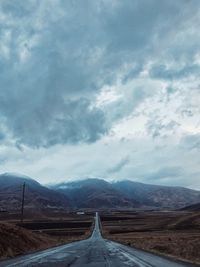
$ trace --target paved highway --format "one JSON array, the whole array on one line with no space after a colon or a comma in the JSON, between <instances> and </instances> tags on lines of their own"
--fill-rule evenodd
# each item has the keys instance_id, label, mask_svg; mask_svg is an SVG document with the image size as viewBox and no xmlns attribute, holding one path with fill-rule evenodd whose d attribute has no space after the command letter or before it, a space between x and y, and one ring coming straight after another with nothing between
<instances>
[{"instance_id":1,"label":"paved highway","mask_svg":"<svg viewBox=\"0 0 200 267\"><path fill-rule=\"evenodd\" d=\"M99 220L98 213L96 213L95 220L95 226L92 234L90 238L86 240L73 243L53 248L24 256L19 257L6 261L0 262L0 267L12 267L16 266L25 267L32 267L37 266L50 267L52 266L61 267L127 267L125 266L134 267L174 267L193 266L189 264L184 264L180 262L175 262L167 259L163 257L158 256L122 245L102 238L99 225Z\"/></svg>"}]
</instances>

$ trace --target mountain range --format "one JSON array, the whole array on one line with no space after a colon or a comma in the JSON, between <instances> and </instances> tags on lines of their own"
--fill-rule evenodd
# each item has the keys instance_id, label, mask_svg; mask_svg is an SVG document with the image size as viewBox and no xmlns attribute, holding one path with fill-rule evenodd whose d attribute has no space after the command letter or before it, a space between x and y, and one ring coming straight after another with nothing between
<instances>
[{"instance_id":1,"label":"mountain range","mask_svg":"<svg viewBox=\"0 0 200 267\"><path fill-rule=\"evenodd\" d=\"M179 187L152 185L126 180L114 182L108 182L102 179L91 178L72 182L64 182L46 187L28 177L17 174L7 173L0 175L0 209L19 209L22 197L22 187L25 182L25 206L34 209L43 209L47 208L52 209L83 209L87 208L96 209L121 209L144 208L178 209L198 203L200 203L200 191Z\"/></svg>"},{"instance_id":2,"label":"mountain range","mask_svg":"<svg viewBox=\"0 0 200 267\"><path fill-rule=\"evenodd\" d=\"M190 205L200 202L200 191L193 190L182 187L176 187L153 185L130 181L131 180L126 180L115 182L110 183L104 180L100 179L93 179L88 179L79 181L62 183L52 186L53 189L57 191L66 195L73 204L73 206L80 208L90 207L103 208L113 208L117 207L121 208L125 207L130 208L142 208L146 207L159 208L167 208L174 209L179 208Z\"/></svg>"},{"instance_id":3,"label":"mountain range","mask_svg":"<svg viewBox=\"0 0 200 267\"><path fill-rule=\"evenodd\" d=\"M49 208L65 208L69 206L69 202L66 196L65 196L60 193L41 185L41 184L34 180L26 176L23 176L19 174L6 173L0 175L0 210L13 210L20 209L21 205L22 197L22 187L25 182L25 206L31 209L40 208L38 209Z\"/></svg>"}]
</instances>

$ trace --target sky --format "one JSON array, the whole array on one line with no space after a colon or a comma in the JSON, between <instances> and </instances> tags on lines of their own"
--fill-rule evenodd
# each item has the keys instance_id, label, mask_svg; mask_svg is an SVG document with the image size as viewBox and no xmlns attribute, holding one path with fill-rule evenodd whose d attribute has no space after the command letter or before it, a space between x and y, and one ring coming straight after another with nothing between
<instances>
[{"instance_id":1,"label":"sky","mask_svg":"<svg viewBox=\"0 0 200 267\"><path fill-rule=\"evenodd\" d=\"M109 181L128 179L140 182L164 185L183 186L200 190L200 78L200 0L194 0L123 0L25 0L0 0L0 173L13 172L25 174L44 184L94 177L103 178Z\"/></svg>"}]
</instances>

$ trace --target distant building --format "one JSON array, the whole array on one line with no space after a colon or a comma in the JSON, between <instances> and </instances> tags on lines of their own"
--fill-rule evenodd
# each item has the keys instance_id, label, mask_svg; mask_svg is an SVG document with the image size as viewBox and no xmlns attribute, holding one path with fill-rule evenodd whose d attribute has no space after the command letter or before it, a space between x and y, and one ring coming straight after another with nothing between
<instances>
[{"instance_id":1,"label":"distant building","mask_svg":"<svg viewBox=\"0 0 200 267\"><path fill-rule=\"evenodd\" d=\"M86 213L82 211L79 211L75 214L80 215L84 215Z\"/></svg>"}]
</instances>

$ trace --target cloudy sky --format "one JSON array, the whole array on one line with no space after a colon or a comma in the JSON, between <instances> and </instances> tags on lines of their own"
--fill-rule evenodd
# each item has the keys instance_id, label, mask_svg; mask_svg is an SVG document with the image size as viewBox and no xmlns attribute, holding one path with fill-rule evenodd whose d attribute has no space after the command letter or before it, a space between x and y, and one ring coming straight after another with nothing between
<instances>
[{"instance_id":1,"label":"cloudy sky","mask_svg":"<svg viewBox=\"0 0 200 267\"><path fill-rule=\"evenodd\" d=\"M22 173L32 177L43 183L51 183L89 177L101 177L109 180L130 179L141 182L168 185L178 185L200 189L200 30L200 0L194 0L129 0L25 0L1 0L0 5L0 172L13 172Z\"/></svg>"}]
</instances>

